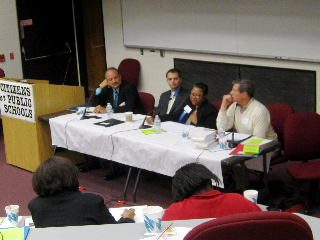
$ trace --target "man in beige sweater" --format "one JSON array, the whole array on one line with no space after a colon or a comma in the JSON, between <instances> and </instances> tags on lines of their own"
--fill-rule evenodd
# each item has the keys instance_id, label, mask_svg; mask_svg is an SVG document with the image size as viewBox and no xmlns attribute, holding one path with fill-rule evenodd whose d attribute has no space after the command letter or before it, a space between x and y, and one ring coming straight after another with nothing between
<instances>
[{"instance_id":1,"label":"man in beige sweater","mask_svg":"<svg viewBox=\"0 0 320 240\"><path fill-rule=\"evenodd\" d=\"M266 107L254 98L254 84L252 81L245 79L238 79L233 82L233 87L230 94L223 96L221 107L218 114L217 121L217 128L226 130L230 129L234 126L238 133L248 134L256 137L271 140L277 140L277 135L274 131L271 125L270 114ZM263 165L262 156L250 160L245 162L247 168L257 170L263 172ZM236 189L240 189L239 177L240 177L240 168L233 168L236 180ZM267 153L267 168L268 170L271 158L278 153L278 151ZM246 184L248 186L248 180Z\"/></svg>"},{"instance_id":2,"label":"man in beige sweater","mask_svg":"<svg viewBox=\"0 0 320 240\"><path fill-rule=\"evenodd\" d=\"M277 135L274 131L271 125L269 112L266 107L255 99L254 98L254 85L252 81L244 79L240 79L233 82L233 87L229 95L223 95L222 103L217 119L217 126L218 128L222 127L225 131L233 127L234 125L238 133L242 133L252 135L255 137L273 140L277 140Z\"/></svg>"}]
</instances>

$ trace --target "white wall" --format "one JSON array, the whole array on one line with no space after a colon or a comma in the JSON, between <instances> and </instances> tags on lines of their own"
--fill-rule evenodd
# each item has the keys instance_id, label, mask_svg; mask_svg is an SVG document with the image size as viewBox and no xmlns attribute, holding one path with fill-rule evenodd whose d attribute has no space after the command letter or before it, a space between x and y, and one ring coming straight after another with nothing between
<instances>
[{"instance_id":1,"label":"white wall","mask_svg":"<svg viewBox=\"0 0 320 240\"><path fill-rule=\"evenodd\" d=\"M123 39L121 15L121 5L120 0L102 0L103 4L103 9L106 49L106 58L108 67L112 66L117 67L123 58L134 58L139 60L141 64L141 76L138 88L139 91L149 92L154 95L157 104L161 93L169 89L165 76L166 71L174 66L173 58L177 58L199 60L217 62L262 66L308 70L314 70L317 74L317 103L320 101L320 88L319 84L320 80L320 63L313 63L293 61L284 60L266 59L247 57L239 57L222 55L169 51L165 51L165 58L160 57L159 51L156 51L156 54L150 53L150 51L144 50L144 55L140 55L140 49L126 48L123 45ZM317 112L320 113L320 107L317 105ZM299 0L296 0L298 5Z\"/></svg>"},{"instance_id":2,"label":"white wall","mask_svg":"<svg viewBox=\"0 0 320 240\"><path fill-rule=\"evenodd\" d=\"M13 0L0 0L0 54L5 54L5 62L0 62L0 67L4 70L6 77L13 78L23 78L21 59L20 48L19 36L17 19L16 6L16 2ZM10 60L10 53L14 53L14 60Z\"/></svg>"}]
</instances>

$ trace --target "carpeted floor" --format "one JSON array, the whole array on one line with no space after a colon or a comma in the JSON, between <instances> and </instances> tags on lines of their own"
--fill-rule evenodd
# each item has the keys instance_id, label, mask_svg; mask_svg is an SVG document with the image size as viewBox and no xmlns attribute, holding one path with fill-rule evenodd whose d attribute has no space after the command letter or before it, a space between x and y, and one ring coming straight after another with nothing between
<instances>
[{"instance_id":1,"label":"carpeted floor","mask_svg":"<svg viewBox=\"0 0 320 240\"><path fill-rule=\"evenodd\" d=\"M126 176L123 176L118 179L108 182L103 179L106 169L99 169L88 172L79 174L79 178L80 186L86 189L82 191L95 193L103 196L108 207L120 207L134 205L158 205L166 208L172 203L171 184L171 178L142 171L141 179L137 193L137 202L133 203L132 194L137 171L133 171L127 194L128 202L121 205L116 205L123 200L123 191L126 179ZM0 210L0 216L5 216L5 212L4 207L9 204L16 204L20 206L20 215L30 215L27 205L30 200L36 196L32 188L31 181L33 173L8 164L6 163L3 136L1 132L0 141L0 172L2 180L0 186ZM286 172L286 168L295 162L288 162L273 167L269 174L269 180L283 180L286 186L294 189L294 195L297 196L301 190L307 189L308 185L307 183L296 181L292 181ZM274 201L277 205L286 197L283 191L273 191ZM310 216L320 217L320 206L318 205L311 209ZM288 205L287 208L294 207L297 212L303 213L301 206L292 205ZM258 189L259 185L255 185L256 181L252 181L251 187ZM254 177L251 177L251 180L258 180ZM265 202L269 205L269 200Z\"/></svg>"},{"instance_id":2,"label":"carpeted floor","mask_svg":"<svg viewBox=\"0 0 320 240\"><path fill-rule=\"evenodd\" d=\"M159 205L165 208L169 206L172 202L170 178L154 174L146 176L146 172L142 171L141 179L137 193L137 202L133 204L133 197L132 195L137 171L133 169L133 175L130 180L129 187L127 193L127 203L122 205L116 205L123 200L123 192L126 179L126 176L123 176L118 179L111 181L106 181L102 178L106 174L106 169L99 169L84 173L79 173L79 181L81 187L85 188L84 192L91 192L103 196L108 207L120 207L134 205ZM37 196L32 189L32 177L33 173L8 164L6 162L3 136L1 132L0 141L0 172L2 180L0 186L0 209L4 210L0 212L0 216L5 216L5 212L4 207L9 204L16 204L20 206L20 215L30 215L27 205L31 199Z\"/></svg>"}]
</instances>

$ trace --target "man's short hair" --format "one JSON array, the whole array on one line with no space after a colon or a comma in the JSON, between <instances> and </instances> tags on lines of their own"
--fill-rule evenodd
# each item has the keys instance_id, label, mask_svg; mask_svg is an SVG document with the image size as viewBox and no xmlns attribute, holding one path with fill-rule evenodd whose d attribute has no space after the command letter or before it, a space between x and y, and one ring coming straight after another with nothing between
<instances>
[{"instance_id":1,"label":"man's short hair","mask_svg":"<svg viewBox=\"0 0 320 240\"><path fill-rule=\"evenodd\" d=\"M178 73L179 78L181 78L181 74L180 70L179 70L175 68L168 70L166 74L166 79L169 72L170 73Z\"/></svg>"},{"instance_id":2,"label":"man's short hair","mask_svg":"<svg viewBox=\"0 0 320 240\"><path fill-rule=\"evenodd\" d=\"M78 170L75 166L70 160L60 157L52 156L44 162L39 165L34 174L32 180L32 185L34 190L38 195L43 197L58 194L56 193L61 193L65 191L77 191L79 188L78 174Z\"/></svg>"},{"instance_id":3,"label":"man's short hair","mask_svg":"<svg viewBox=\"0 0 320 240\"><path fill-rule=\"evenodd\" d=\"M172 191L174 199L174 202L179 202L194 195L198 191L204 189L209 185L207 184L212 184L214 181L218 187L221 182L217 176L211 172L208 168L201 164L195 163L191 163L184 166L177 170L172 180Z\"/></svg>"},{"instance_id":4,"label":"man's short hair","mask_svg":"<svg viewBox=\"0 0 320 240\"><path fill-rule=\"evenodd\" d=\"M106 76L107 71L110 70L115 70L118 74L119 75L120 75L118 69L114 67L110 67L106 69L105 74Z\"/></svg>"},{"instance_id":5,"label":"man's short hair","mask_svg":"<svg viewBox=\"0 0 320 240\"><path fill-rule=\"evenodd\" d=\"M238 79L234 81L231 83L236 84L240 84L239 89L240 93L241 93L245 91L247 92L249 97L252 98L254 95L255 88L254 84L251 80L245 79Z\"/></svg>"},{"instance_id":6,"label":"man's short hair","mask_svg":"<svg viewBox=\"0 0 320 240\"><path fill-rule=\"evenodd\" d=\"M204 83L201 82L197 83L193 86L202 90L204 96L206 96L208 93L208 86Z\"/></svg>"}]
</instances>

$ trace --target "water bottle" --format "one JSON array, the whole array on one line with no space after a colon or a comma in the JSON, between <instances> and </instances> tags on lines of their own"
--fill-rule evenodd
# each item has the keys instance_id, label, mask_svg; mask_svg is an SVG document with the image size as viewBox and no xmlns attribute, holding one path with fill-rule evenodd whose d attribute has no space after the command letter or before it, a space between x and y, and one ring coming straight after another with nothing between
<instances>
[{"instance_id":1,"label":"water bottle","mask_svg":"<svg viewBox=\"0 0 320 240\"><path fill-rule=\"evenodd\" d=\"M223 128L223 125L221 125L218 130L218 134L219 138L225 136L225 132Z\"/></svg>"},{"instance_id":2,"label":"water bottle","mask_svg":"<svg viewBox=\"0 0 320 240\"><path fill-rule=\"evenodd\" d=\"M222 125L221 125L218 130L219 141L220 149L224 149L223 150L227 149L227 137L225 136L225 132Z\"/></svg>"},{"instance_id":3,"label":"water bottle","mask_svg":"<svg viewBox=\"0 0 320 240\"><path fill-rule=\"evenodd\" d=\"M157 134L161 132L161 121L158 115L156 115L154 121L155 134L156 132Z\"/></svg>"},{"instance_id":4,"label":"water bottle","mask_svg":"<svg viewBox=\"0 0 320 240\"><path fill-rule=\"evenodd\" d=\"M107 103L107 108L106 106L107 113L107 117L108 119L112 119L113 115L113 111L112 106L110 103Z\"/></svg>"}]
</instances>

